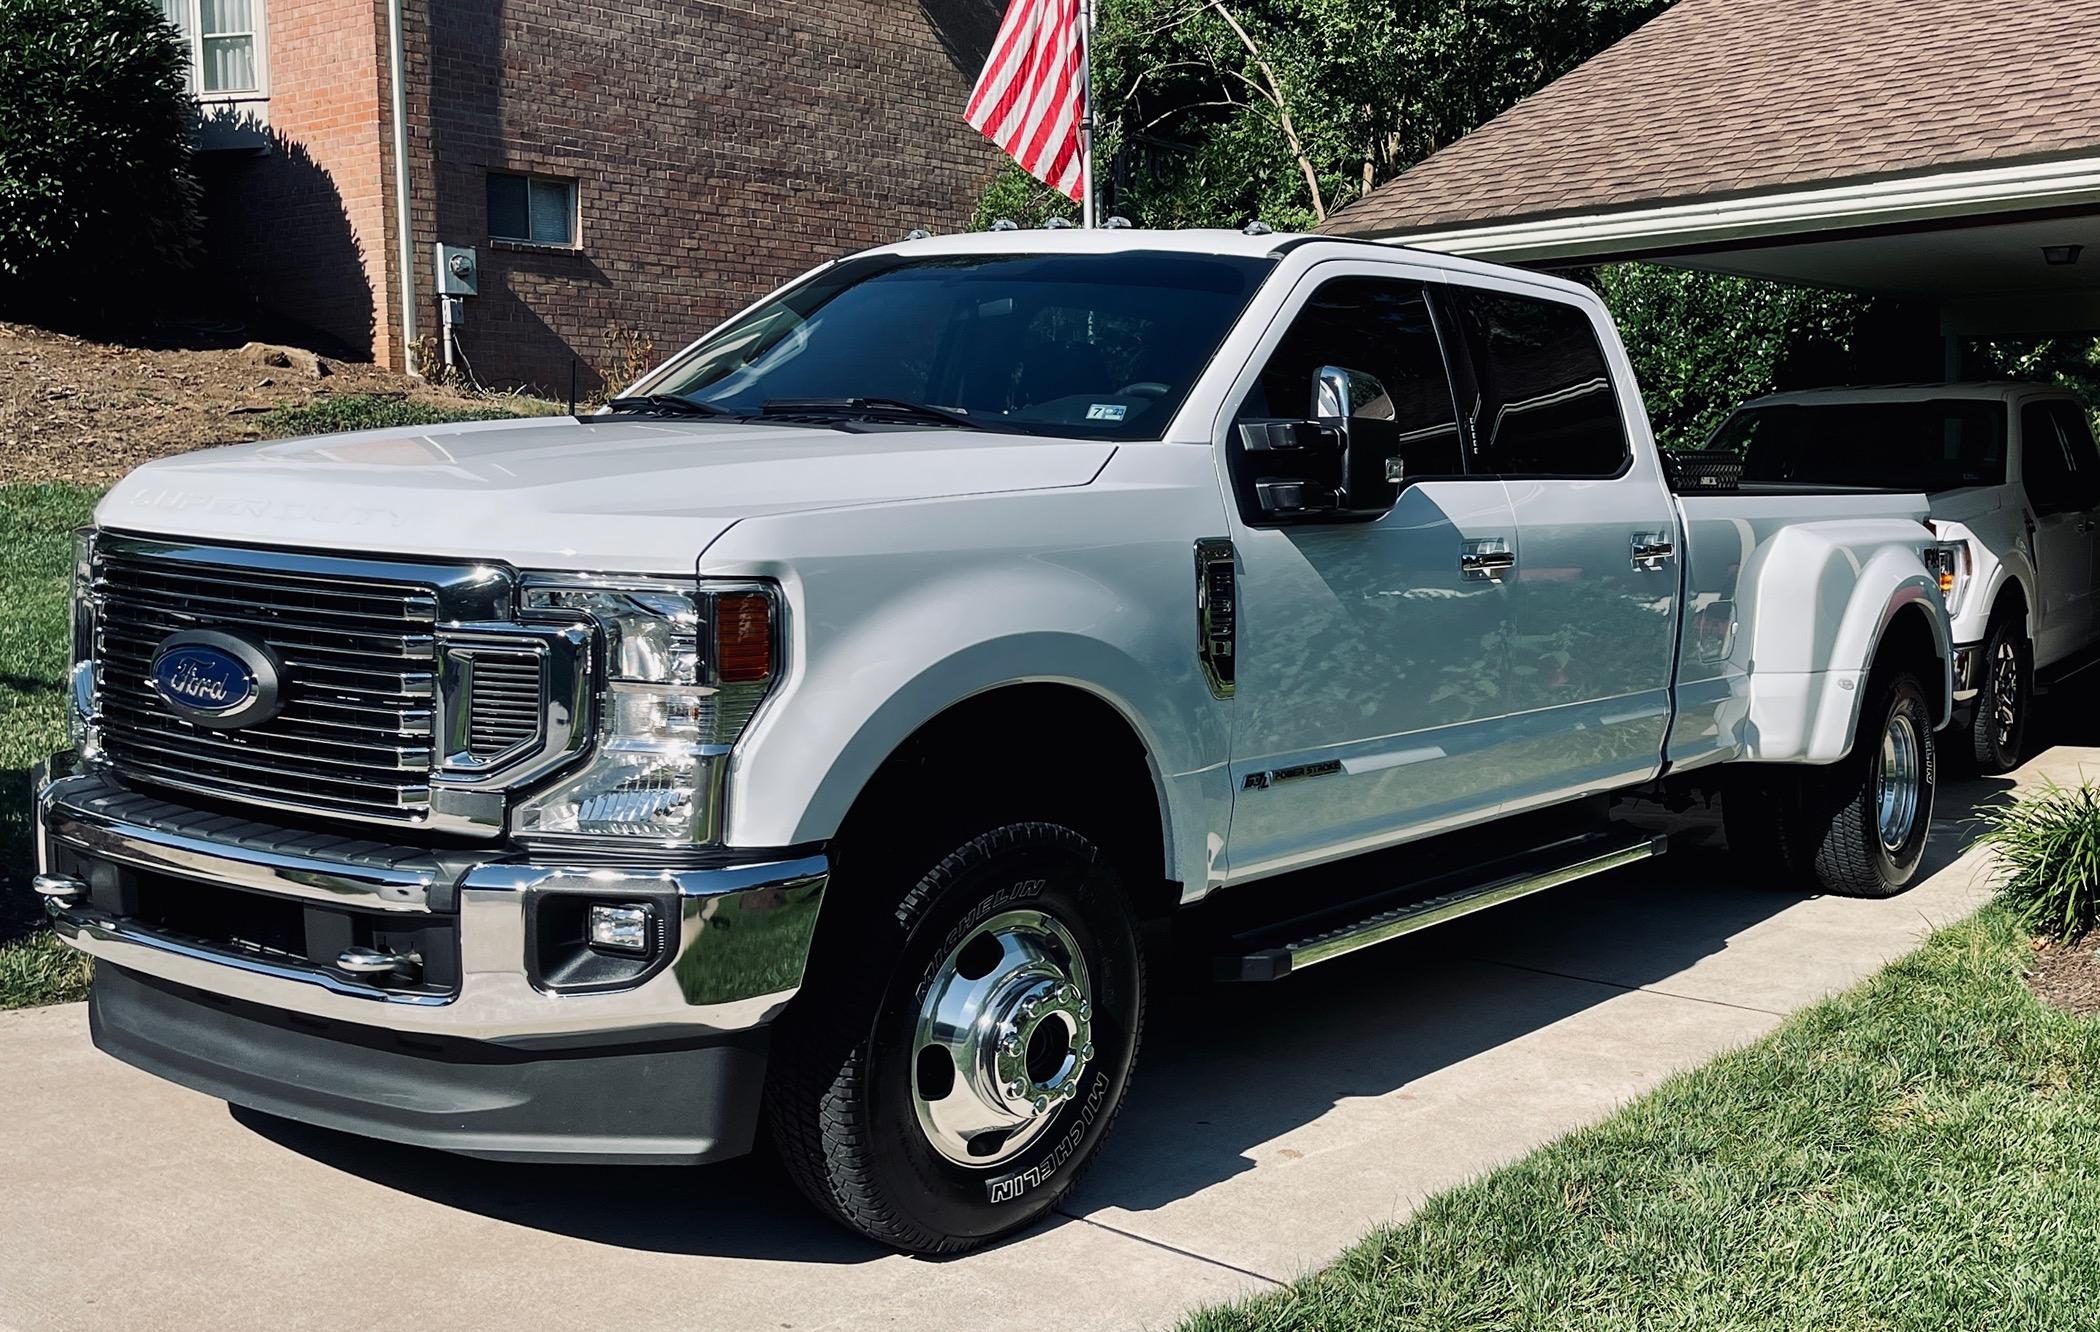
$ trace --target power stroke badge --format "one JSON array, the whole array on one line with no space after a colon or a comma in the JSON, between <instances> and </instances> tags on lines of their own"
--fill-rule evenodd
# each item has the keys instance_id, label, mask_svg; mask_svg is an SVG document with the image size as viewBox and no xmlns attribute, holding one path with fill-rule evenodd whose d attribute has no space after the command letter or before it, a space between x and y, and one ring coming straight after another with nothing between
<instances>
[{"instance_id":1,"label":"power stroke badge","mask_svg":"<svg viewBox=\"0 0 2100 1332\"><path fill-rule=\"evenodd\" d=\"M176 716L211 729L234 729L258 724L276 715L282 704L283 669L267 647L239 636L217 631L191 630L174 633L157 645L148 673L148 685Z\"/></svg>"}]
</instances>

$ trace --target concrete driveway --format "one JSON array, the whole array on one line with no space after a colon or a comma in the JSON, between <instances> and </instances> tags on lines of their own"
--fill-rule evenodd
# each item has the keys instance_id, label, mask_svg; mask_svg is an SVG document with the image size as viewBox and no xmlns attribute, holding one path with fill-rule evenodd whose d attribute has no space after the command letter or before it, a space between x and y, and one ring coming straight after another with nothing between
<instances>
[{"instance_id":1,"label":"concrete driveway","mask_svg":"<svg viewBox=\"0 0 2100 1332\"><path fill-rule=\"evenodd\" d=\"M1855 982L1984 899L1977 857L1957 857L1962 812L2012 785L2003 780L1944 789L1928 880L1892 902L1808 899L1740 884L1722 851L1696 847L1261 987L1220 987L1181 994L1149 1034L1133 1096L1106 1153L1056 1222L994 1249L951 1261L912 1260L865 1245L813 1217L764 1159L689 1170L503 1166L370 1142L254 1116L133 1071L91 1049L83 1005L0 1014L0 1327L45 1328L417 1325L457 1328L993 1328L1018 1315L1076 1330L1169 1325L1190 1307L1262 1290L1327 1260L1372 1225L1404 1217L1425 1198L1605 1114L1668 1076L1769 1031L1787 1012ZM2081 765L2100 777L2100 749L2056 748L2016 776L2075 781Z\"/></svg>"}]
</instances>

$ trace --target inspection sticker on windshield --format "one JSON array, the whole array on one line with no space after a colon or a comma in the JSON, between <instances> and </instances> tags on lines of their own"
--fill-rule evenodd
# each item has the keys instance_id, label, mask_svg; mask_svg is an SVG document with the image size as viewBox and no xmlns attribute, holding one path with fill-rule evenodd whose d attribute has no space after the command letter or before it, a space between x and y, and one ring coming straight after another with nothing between
<instances>
[{"instance_id":1,"label":"inspection sticker on windshield","mask_svg":"<svg viewBox=\"0 0 2100 1332\"><path fill-rule=\"evenodd\" d=\"M1121 404L1112 404L1096 403L1090 405L1085 418L1090 421L1109 421L1118 422L1126 419L1127 407Z\"/></svg>"}]
</instances>

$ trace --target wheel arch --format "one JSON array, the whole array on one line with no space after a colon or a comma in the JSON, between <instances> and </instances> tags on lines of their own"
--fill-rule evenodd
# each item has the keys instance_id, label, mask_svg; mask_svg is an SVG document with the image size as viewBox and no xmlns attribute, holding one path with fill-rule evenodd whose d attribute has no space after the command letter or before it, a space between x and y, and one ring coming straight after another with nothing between
<instances>
[{"instance_id":1,"label":"wheel arch","mask_svg":"<svg viewBox=\"0 0 2100 1332\"><path fill-rule=\"evenodd\" d=\"M1112 700L1074 682L1054 680L1021 680L992 685L957 700L927 719L891 749L859 788L839 825L836 840L846 847L887 836L883 825L906 818L937 836L950 825L960 828L981 810L1025 809L1035 817L1071 822L1103 848L1121 869L1142 917L1162 917L1180 903L1180 888L1173 862L1173 816L1163 772L1136 722Z\"/></svg>"}]
</instances>

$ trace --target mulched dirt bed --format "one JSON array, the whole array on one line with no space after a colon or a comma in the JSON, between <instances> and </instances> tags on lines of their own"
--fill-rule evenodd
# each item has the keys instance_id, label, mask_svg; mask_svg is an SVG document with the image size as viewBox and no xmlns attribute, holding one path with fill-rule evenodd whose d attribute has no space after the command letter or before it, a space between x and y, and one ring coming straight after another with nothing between
<instances>
[{"instance_id":1,"label":"mulched dirt bed","mask_svg":"<svg viewBox=\"0 0 2100 1332\"><path fill-rule=\"evenodd\" d=\"M394 394L455 406L468 400L368 363L321 358L297 349L249 346L210 348L135 346L89 340L20 324L0 322L0 485L30 481L111 482L145 461L215 444L255 440L272 434L264 417L271 409L303 406L329 394Z\"/></svg>"},{"instance_id":2,"label":"mulched dirt bed","mask_svg":"<svg viewBox=\"0 0 2100 1332\"><path fill-rule=\"evenodd\" d=\"M2095 931L2072 945L2040 940L2035 942L2033 960L2028 977L2028 984L2043 1001L2063 1010L2082 1015L2100 1015L2100 931Z\"/></svg>"}]
</instances>

